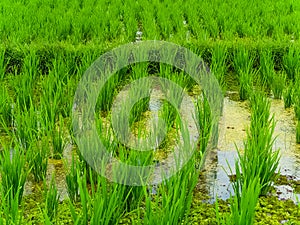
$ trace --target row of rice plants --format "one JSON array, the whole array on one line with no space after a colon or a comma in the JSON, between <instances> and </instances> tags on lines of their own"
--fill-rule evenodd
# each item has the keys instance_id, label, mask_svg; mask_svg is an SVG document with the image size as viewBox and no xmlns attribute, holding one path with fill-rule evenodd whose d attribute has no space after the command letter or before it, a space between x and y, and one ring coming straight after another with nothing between
<instances>
[{"instance_id":1,"label":"row of rice plants","mask_svg":"<svg viewBox=\"0 0 300 225\"><path fill-rule=\"evenodd\" d=\"M248 1L241 1L237 3L233 1L224 2L219 0L208 2L201 2L194 0L188 2L180 0L174 1L154 1L150 3L146 1L134 2L125 2L118 0L109 3L87 0L70 2L66 1L59 2L45 1L42 6L38 0L31 0L27 5L23 2L11 2L6 0L1 2L0 28L2 41L13 43L52 42L62 41L74 44L83 43L121 43L134 41L136 32L140 26L145 33L145 37L152 39L174 40L174 36L178 42L185 41L187 29L195 40L221 39L250 38L257 40L270 37L276 40L289 40L299 39L298 31L300 26L294 22L300 20L297 11L299 7L299 2L278 2L267 1L262 4L258 1L254 1L249 5ZM235 12L231 13L234 7Z\"/></svg>"},{"instance_id":2,"label":"row of rice plants","mask_svg":"<svg viewBox=\"0 0 300 225\"><path fill-rule=\"evenodd\" d=\"M247 132L247 138L244 144L244 152L242 155L238 150L238 159L235 164L235 170L236 178L233 182L234 196L231 202L230 211L232 215L221 216L218 211L218 204L216 205L217 213L217 219L220 224L254 224L255 209L260 195L266 195L270 190L274 182L278 178L279 150L273 151L273 144L274 140L273 136L275 124L274 117L270 117L270 103L266 97L261 93L253 92L250 99L251 109L251 119L250 128Z\"/></svg>"}]
</instances>

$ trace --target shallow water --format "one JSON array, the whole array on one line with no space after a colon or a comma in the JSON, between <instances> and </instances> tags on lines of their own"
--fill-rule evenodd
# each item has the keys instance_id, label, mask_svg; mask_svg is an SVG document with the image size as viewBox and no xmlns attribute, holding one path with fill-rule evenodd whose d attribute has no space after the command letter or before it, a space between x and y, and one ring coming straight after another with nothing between
<instances>
[{"instance_id":1,"label":"shallow water","mask_svg":"<svg viewBox=\"0 0 300 225\"><path fill-rule=\"evenodd\" d=\"M231 175L231 170L235 171L234 163L237 156L236 148L243 149L243 142L246 137L246 130L250 123L250 112L246 102L239 102L230 100L230 96L227 96L224 100L224 109L219 128L220 130L219 140L217 149L211 151L205 165L205 175L207 183L206 185L212 202L215 200L215 196L224 200L228 199L233 191L227 173ZM292 109L284 109L283 101L279 100L270 99L271 103L271 114L274 114L276 125L274 132L274 137L276 137L273 148L276 149L280 149L281 158L279 165L281 175L288 175L295 180L300 180L300 146L296 144L294 113ZM296 200L295 195L300 196L300 194L293 193L293 188L286 185L274 185L279 199L291 199L295 202Z\"/></svg>"}]
</instances>

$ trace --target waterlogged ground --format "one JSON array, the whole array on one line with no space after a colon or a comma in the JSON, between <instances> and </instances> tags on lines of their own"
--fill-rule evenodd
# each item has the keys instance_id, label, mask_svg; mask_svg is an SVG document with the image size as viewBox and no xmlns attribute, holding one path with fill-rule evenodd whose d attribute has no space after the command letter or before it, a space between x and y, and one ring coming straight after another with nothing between
<instances>
[{"instance_id":1,"label":"waterlogged ground","mask_svg":"<svg viewBox=\"0 0 300 225\"><path fill-rule=\"evenodd\" d=\"M217 149L211 149L208 155L196 189L194 195L193 205L191 213L191 219L197 224L215 224L215 218L214 204L216 195L220 202L221 211L229 212L228 201L231 192L233 193L227 173L231 174L229 167L234 171L234 163L237 156L236 148L243 149L243 142L246 137L246 131L250 123L250 113L247 101L243 102L235 101L237 93L233 92L227 92L227 96L224 100L224 109L219 126L219 140ZM271 104L271 113L274 113L276 124L274 136L276 139L274 145L274 149L280 148L281 155L280 166L280 180L275 184L275 188L272 193L268 196L260 198L256 216L256 220L257 224L288 224L287 221L300 221L300 209L297 205L297 198L300 198L300 145L295 144L295 126L294 113L293 109L284 109L283 102L270 98ZM67 194L65 181L66 169L66 165L70 165L72 157L75 147L69 139L64 152L64 156L62 160L49 159L47 178L49 182L54 173L57 187L60 194L59 216L58 220L65 224L72 223L67 198ZM39 221L43 221L41 212L43 197L42 195L43 183L35 183L29 178L25 186L24 198L25 220L28 222ZM161 105L161 101L156 99L161 97L161 93L158 92L151 95L150 106L151 111L145 113L145 117L155 116L158 110ZM130 213L124 216L123 224L131 223L136 217L135 213ZM157 159L162 160L167 153L157 151ZM192 107L187 104L184 111L189 111Z\"/></svg>"},{"instance_id":2,"label":"waterlogged ground","mask_svg":"<svg viewBox=\"0 0 300 225\"><path fill-rule=\"evenodd\" d=\"M213 200L215 196L224 200L228 199L232 190L227 173L231 174L230 169L235 172L234 165L235 160L237 156L236 148L243 149L243 142L246 138L246 131L250 124L250 114L248 104L247 102L239 102L231 100L233 93L229 93L227 97L224 100L224 112L220 122L220 135L217 150L213 150L207 160L205 169L207 174L205 174L210 185L208 189ZM273 114L276 122L274 133L274 138L276 137L274 144L274 150L279 148L281 156L280 163L280 170L281 178L275 186L276 191L276 196L281 200L290 199L296 202L296 197L300 198L300 193L299 189L300 185L300 145L296 144L294 112L293 109L284 109L283 101L271 99L271 114Z\"/></svg>"}]
</instances>

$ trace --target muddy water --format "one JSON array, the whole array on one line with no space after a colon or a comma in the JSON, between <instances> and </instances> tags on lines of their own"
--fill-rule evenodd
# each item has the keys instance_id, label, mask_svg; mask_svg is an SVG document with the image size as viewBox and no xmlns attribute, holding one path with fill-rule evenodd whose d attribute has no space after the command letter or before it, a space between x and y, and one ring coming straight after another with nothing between
<instances>
[{"instance_id":1,"label":"muddy water","mask_svg":"<svg viewBox=\"0 0 300 225\"><path fill-rule=\"evenodd\" d=\"M246 137L246 131L250 123L250 111L247 102L239 102L230 100L231 95L224 99L224 109L219 128L220 132L219 140L217 149L211 151L205 165L205 176L207 184L206 184L212 203L217 195L220 199L228 199L233 191L228 178L227 174L233 174L230 172L235 170L234 163L237 156L237 148L242 150L244 141ZM283 101L271 99L271 114L274 114L276 125L274 132L274 137L276 137L273 148L276 149L280 149L281 158L279 166L281 175L287 175L295 180L300 180L300 146L295 143L295 126L294 113L292 109L284 109ZM279 199L291 199L296 201L295 195L300 196L299 194L295 194L292 187L285 185L275 185L277 195Z\"/></svg>"}]
</instances>

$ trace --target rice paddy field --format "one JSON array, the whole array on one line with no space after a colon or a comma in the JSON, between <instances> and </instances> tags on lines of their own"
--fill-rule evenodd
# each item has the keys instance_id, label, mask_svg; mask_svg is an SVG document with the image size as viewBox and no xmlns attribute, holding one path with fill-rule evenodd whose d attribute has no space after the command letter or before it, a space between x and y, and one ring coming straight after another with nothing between
<instances>
[{"instance_id":1,"label":"rice paddy field","mask_svg":"<svg viewBox=\"0 0 300 225\"><path fill-rule=\"evenodd\" d=\"M265 224L300 224L300 0L239 0L213 0L209 1L183 0L136 0L132 1L116 0L111 1L101 0L1 0L0 5L0 224L204 224L232 224L236 225ZM165 168L166 161L177 149L190 152L189 135L196 136L195 150L187 162L163 182L144 185L130 185L114 182L114 178L122 179L125 173L113 174L113 162L108 163L107 177L97 173L97 169L88 162L81 149L93 145L91 137L86 134L84 143L78 143L73 118L76 109L75 94L83 76L95 60L103 54L129 42L136 45L148 40L166 41L182 46L203 59L206 65L205 71L216 78L222 94L221 112L217 121L212 113L210 102L201 85L182 69L164 63L150 62L133 63L119 70L105 83L98 96L93 110L98 136L109 153L115 160L135 166L152 166ZM119 141L129 129L134 139L139 140L150 138L152 118L164 122L165 136L153 150L136 151ZM184 97L176 92L167 93L162 79L173 81L188 94ZM151 83L140 84L140 88L127 88L129 84L147 77L153 77ZM114 131L113 126L125 128L119 125L126 116L129 128L119 135ZM174 56L184 68L187 63L178 50ZM182 118L195 124L188 132L182 124ZM126 101L136 97L141 97L131 108L126 108ZM122 106L123 111L116 111L115 104ZM112 56L111 64L120 56ZM179 105L185 110L178 112Z\"/></svg>"}]
</instances>

